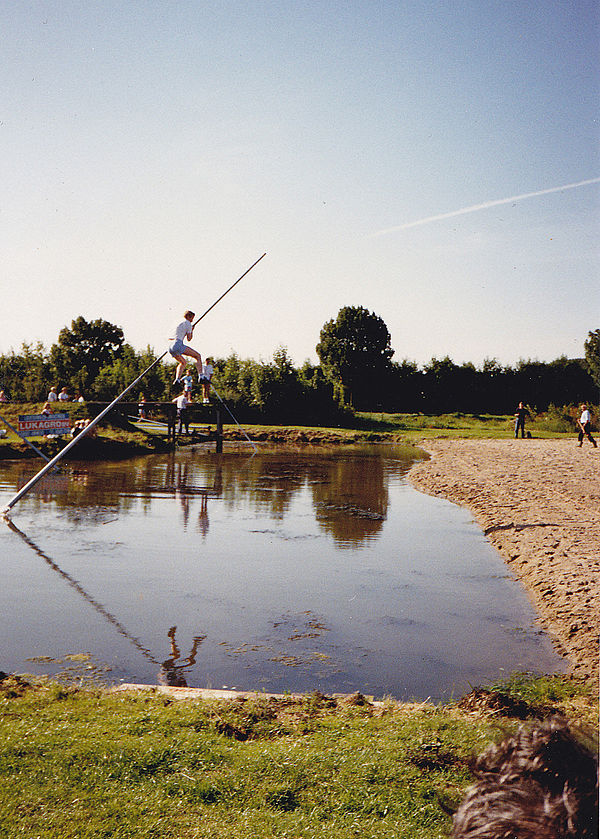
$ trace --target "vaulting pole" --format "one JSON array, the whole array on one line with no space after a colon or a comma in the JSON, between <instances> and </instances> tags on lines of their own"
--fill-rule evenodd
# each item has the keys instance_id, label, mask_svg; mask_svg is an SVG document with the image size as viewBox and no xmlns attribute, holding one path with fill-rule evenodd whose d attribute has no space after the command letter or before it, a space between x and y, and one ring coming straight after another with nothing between
<instances>
[{"instance_id":1,"label":"vaulting pole","mask_svg":"<svg viewBox=\"0 0 600 839\"><path fill-rule=\"evenodd\" d=\"M196 320L192 326L195 327L197 323L201 320L223 299L223 297L231 291L266 255L266 253L262 253L264 254L258 259L235 281L213 304Z\"/></svg>"}]
</instances>

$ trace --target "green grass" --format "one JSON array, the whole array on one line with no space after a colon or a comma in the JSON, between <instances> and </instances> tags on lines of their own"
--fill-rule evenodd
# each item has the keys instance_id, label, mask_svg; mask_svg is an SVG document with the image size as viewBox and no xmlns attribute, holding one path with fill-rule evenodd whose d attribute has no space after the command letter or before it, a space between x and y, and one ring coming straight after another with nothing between
<instances>
[{"instance_id":1,"label":"green grass","mask_svg":"<svg viewBox=\"0 0 600 839\"><path fill-rule=\"evenodd\" d=\"M460 711L456 706L400 705L390 702L380 707L333 700L315 694L298 701L290 698L222 701L194 700L177 701L155 694L114 694L97 690L77 690L46 682L31 690L13 678L4 681L0 712L0 837L128 837L260 839L264 837L405 837L428 839L447 836L452 821L447 811L456 806L470 780L469 758L518 724L516 720Z\"/></svg>"},{"instance_id":2,"label":"green grass","mask_svg":"<svg viewBox=\"0 0 600 839\"><path fill-rule=\"evenodd\" d=\"M455 413L438 415L377 413L373 412L362 412L356 415L368 429L400 434L411 441L433 437L496 438L512 438L514 434L514 418L510 415L473 414ZM545 415L541 415L526 424L526 430L531 432L533 437L544 438L552 438L572 436L574 432L568 428L560 426L560 430L555 430L556 426L551 423Z\"/></svg>"}]
</instances>

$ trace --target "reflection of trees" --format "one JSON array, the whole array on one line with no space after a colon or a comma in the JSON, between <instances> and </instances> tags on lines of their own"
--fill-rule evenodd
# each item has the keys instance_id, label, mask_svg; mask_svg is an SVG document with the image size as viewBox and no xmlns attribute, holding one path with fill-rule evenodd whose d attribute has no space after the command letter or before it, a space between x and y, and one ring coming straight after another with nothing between
<instances>
[{"instance_id":1,"label":"reflection of trees","mask_svg":"<svg viewBox=\"0 0 600 839\"><path fill-rule=\"evenodd\" d=\"M323 530L331 534L340 547L355 547L362 542L379 534L387 514L388 502L388 480L381 457L356 457L332 460L328 472L329 482L313 482L312 491L317 521Z\"/></svg>"},{"instance_id":2,"label":"reflection of trees","mask_svg":"<svg viewBox=\"0 0 600 839\"><path fill-rule=\"evenodd\" d=\"M261 515L266 515L277 521L283 520L293 501L305 487L310 487L318 525L333 537L339 546L356 545L379 534L387 514L389 475L406 470L411 457L380 448L376 450L331 448L300 450L279 449L274 452L261 452L249 458L238 453L218 455L211 452L153 455L121 462L74 464L66 474L45 477L39 484L39 491L31 493L32 504L40 506L50 500L63 509L69 521L99 520L140 507L148 514L157 498L173 497L182 511L183 525L187 527L190 515L198 515L197 530L205 536L208 532L208 507L211 498L220 498L227 508L234 511L245 505ZM4 474L20 486L31 477L31 464L13 464Z\"/></svg>"}]
</instances>

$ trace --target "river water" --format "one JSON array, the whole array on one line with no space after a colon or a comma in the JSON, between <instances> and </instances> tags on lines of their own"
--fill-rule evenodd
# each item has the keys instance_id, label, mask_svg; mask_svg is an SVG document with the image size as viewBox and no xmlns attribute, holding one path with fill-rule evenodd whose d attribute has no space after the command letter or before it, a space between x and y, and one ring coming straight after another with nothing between
<instances>
[{"instance_id":1,"label":"river water","mask_svg":"<svg viewBox=\"0 0 600 839\"><path fill-rule=\"evenodd\" d=\"M2 646L0 669L10 672L70 673L73 678L96 678L106 683L136 682L275 691L361 692L379 697L447 699L515 671L564 672L565 667L538 626L527 596L465 510L415 491L405 477L418 452L410 447L364 446L292 450L285 449L217 454L200 449L112 463L72 463L44 479L12 509L11 523L0 523ZM0 465L0 507L40 468L37 460Z\"/></svg>"}]
</instances>

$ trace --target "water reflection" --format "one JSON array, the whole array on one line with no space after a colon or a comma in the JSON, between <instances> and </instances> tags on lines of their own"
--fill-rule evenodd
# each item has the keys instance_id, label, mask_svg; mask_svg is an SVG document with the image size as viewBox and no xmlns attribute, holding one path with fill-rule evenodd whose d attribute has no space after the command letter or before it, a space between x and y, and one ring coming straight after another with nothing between
<instances>
[{"instance_id":1,"label":"water reflection","mask_svg":"<svg viewBox=\"0 0 600 839\"><path fill-rule=\"evenodd\" d=\"M187 687L187 682L185 676L185 671L191 669L195 665L198 648L206 638L206 635L194 637L190 654L182 660L180 650L175 640L176 626L171 626L167 634L170 640L171 656L163 662L158 675L158 680L160 684L179 687Z\"/></svg>"},{"instance_id":2,"label":"water reflection","mask_svg":"<svg viewBox=\"0 0 600 839\"><path fill-rule=\"evenodd\" d=\"M261 452L248 458L204 453L196 457L177 454L136 459L123 464L101 464L91 472L82 465L75 465L68 474L44 477L32 491L31 500L40 510L52 501L75 524L90 520L108 521L115 512L126 513L140 505L149 516L154 506L165 497L173 496L178 500L181 525L187 530L193 510L195 530L205 539L210 527L210 499L221 499L230 510L246 504L253 512L268 516L275 522L282 523L296 498L306 490L310 491L315 518L321 531L332 537L339 548L355 548L370 542L378 536L386 519L389 501L387 483L390 473L398 475L406 472L415 458L415 449L396 447L392 458L373 457L373 447L342 449L338 448L317 453L280 449L275 452ZM34 472L31 463L17 463L9 470L18 488L24 485Z\"/></svg>"},{"instance_id":3,"label":"water reflection","mask_svg":"<svg viewBox=\"0 0 600 839\"><path fill-rule=\"evenodd\" d=\"M515 669L549 672L562 666L534 624L534 615L525 595L464 511L411 490L404 477L415 455L413 449L365 448L263 451L249 459L243 455L184 452L117 463L71 464L67 475L49 476L12 511L16 523L0 529L3 668L23 673L32 657L57 659L66 653L83 652L111 667L114 680L247 689L362 692L401 697L439 697ZM0 465L0 494L10 495L35 472L34 463Z\"/></svg>"}]
</instances>

